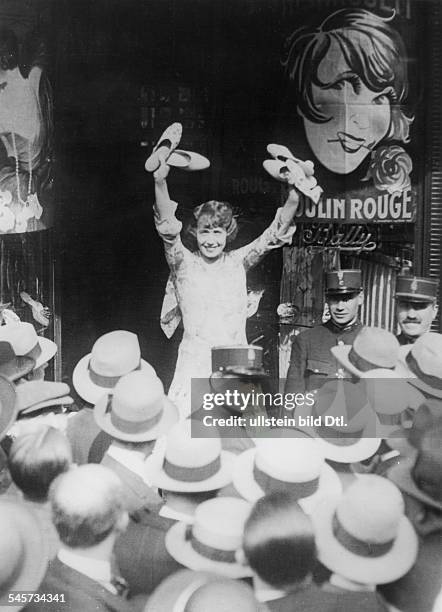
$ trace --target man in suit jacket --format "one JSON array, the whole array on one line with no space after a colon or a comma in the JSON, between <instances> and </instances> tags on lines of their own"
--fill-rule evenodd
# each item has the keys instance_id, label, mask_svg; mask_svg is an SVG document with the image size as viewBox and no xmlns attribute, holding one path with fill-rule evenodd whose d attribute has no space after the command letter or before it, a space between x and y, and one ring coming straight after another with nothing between
<instances>
[{"instance_id":1,"label":"man in suit jacket","mask_svg":"<svg viewBox=\"0 0 442 612\"><path fill-rule=\"evenodd\" d=\"M179 520L189 524L193 522L195 512L199 504L216 496L220 488L231 482L232 464L233 456L229 453L221 452L221 441L213 437L208 439L192 435L192 424L188 419L174 425L161 446L147 461L144 468L145 477L155 486L161 489L162 497L165 503L145 506L142 510L131 514L131 520L127 530L118 539L115 549L116 560L123 576L127 581L133 594L141 593L150 594L162 580L181 567L171 556L165 547L165 537L168 530ZM195 429L199 423L193 423Z\"/></svg>"},{"instance_id":2,"label":"man in suit jacket","mask_svg":"<svg viewBox=\"0 0 442 612\"><path fill-rule=\"evenodd\" d=\"M111 444L105 453L100 463L107 468L113 471L120 479L123 485L126 508L129 513L135 512L147 506L160 503L161 499L156 489L148 484L145 479L143 471L145 459L151 454L156 441L140 443L123 442L119 440L112 440Z\"/></svg>"},{"instance_id":3,"label":"man in suit jacket","mask_svg":"<svg viewBox=\"0 0 442 612\"><path fill-rule=\"evenodd\" d=\"M416 457L409 457L399 465L390 468L386 476L401 489L405 503L405 513L412 523L419 537L419 550L416 562L411 570L397 581L384 585L379 589L389 603L404 612L429 612L440 609L434 607L437 596L442 587L442 453L441 449L442 427L442 416L439 416L421 436Z\"/></svg>"},{"instance_id":4,"label":"man in suit jacket","mask_svg":"<svg viewBox=\"0 0 442 612\"><path fill-rule=\"evenodd\" d=\"M160 511L165 506L161 503L156 505L151 504L138 511L131 514L127 530L118 538L115 548L115 556L121 574L128 583L132 595L137 595L141 593L150 594L164 579L183 567L171 557L165 546L165 536L170 527L175 524L177 519L161 516Z\"/></svg>"},{"instance_id":5,"label":"man in suit jacket","mask_svg":"<svg viewBox=\"0 0 442 612\"><path fill-rule=\"evenodd\" d=\"M93 409L92 405L85 403L79 406L78 412L70 416L67 423L66 434L72 448L73 460L77 465L82 465L88 463L99 463L108 447L112 443L112 438L106 433L101 431L94 418ZM90 452L94 449L92 457Z\"/></svg>"},{"instance_id":6,"label":"man in suit jacket","mask_svg":"<svg viewBox=\"0 0 442 612\"><path fill-rule=\"evenodd\" d=\"M111 611L116 612L133 610L131 606L122 595L123 581L115 576L111 564L115 540L128 524L128 516L124 508L123 490L118 477L106 468L96 465L85 465L69 471L57 478L51 486L50 497L54 523L61 541L61 548L53 562L49 566L38 592L46 595L45 601L34 601L25 609L34 611L47 610L54 603L49 605L47 595L58 596L57 608L72 612L93 610L97 612Z\"/></svg>"}]
</instances>

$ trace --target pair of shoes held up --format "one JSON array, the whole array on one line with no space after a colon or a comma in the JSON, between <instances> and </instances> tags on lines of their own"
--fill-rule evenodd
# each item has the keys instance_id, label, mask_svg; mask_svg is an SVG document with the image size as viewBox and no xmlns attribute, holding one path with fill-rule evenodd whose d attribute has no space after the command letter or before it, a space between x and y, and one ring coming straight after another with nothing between
<instances>
[{"instance_id":1,"label":"pair of shoes held up","mask_svg":"<svg viewBox=\"0 0 442 612\"><path fill-rule=\"evenodd\" d=\"M182 135L182 125L179 123L172 123L163 133L154 148L152 153L146 161L145 166L146 171L151 172L155 172L160 166L161 160L165 160L168 165L180 168L187 171L203 170L210 166L210 161L204 156L194 152L177 149L179 143Z\"/></svg>"},{"instance_id":2,"label":"pair of shoes held up","mask_svg":"<svg viewBox=\"0 0 442 612\"><path fill-rule=\"evenodd\" d=\"M275 144L269 144L266 149L274 159L270 160L264 160L263 165L264 169L274 178L280 181L293 185L302 193L311 199L317 204L323 191L314 176L314 164L311 160L303 161L295 157L287 147Z\"/></svg>"}]
</instances>

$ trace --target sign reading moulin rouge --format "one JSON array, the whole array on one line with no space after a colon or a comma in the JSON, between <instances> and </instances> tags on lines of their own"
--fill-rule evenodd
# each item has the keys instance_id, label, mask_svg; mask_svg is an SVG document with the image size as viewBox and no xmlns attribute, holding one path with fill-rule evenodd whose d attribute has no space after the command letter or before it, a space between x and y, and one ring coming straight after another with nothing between
<instances>
[{"instance_id":1,"label":"sign reading moulin rouge","mask_svg":"<svg viewBox=\"0 0 442 612\"><path fill-rule=\"evenodd\" d=\"M329 223L333 222L357 224L362 224L383 222L390 223L409 223L415 221L416 208L411 188L400 192L387 193L370 196L365 196L361 193L358 198L349 193L343 197L329 197L324 193L319 202L315 205L309 198L302 198L297 213L298 221L314 221L318 223Z\"/></svg>"}]
</instances>

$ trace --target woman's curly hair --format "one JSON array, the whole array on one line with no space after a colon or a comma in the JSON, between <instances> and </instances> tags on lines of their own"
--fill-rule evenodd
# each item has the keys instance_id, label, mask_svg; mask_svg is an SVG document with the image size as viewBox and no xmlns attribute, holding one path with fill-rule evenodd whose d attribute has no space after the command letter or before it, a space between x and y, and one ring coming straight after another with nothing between
<instances>
[{"instance_id":1,"label":"woman's curly hair","mask_svg":"<svg viewBox=\"0 0 442 612\"><path fill-rule=\"evenodd\" d=\"M210 200L196 207L193 212L193 218L188 225L186 229L187 233L194 239L196 239L197 228L210 228L219 227L225 229L227 234L226 243L232 242L236 237L238 230L237 222L234 216L232 206L227 202L222 202L214 200Z\"/></svg>"}]
</instances>

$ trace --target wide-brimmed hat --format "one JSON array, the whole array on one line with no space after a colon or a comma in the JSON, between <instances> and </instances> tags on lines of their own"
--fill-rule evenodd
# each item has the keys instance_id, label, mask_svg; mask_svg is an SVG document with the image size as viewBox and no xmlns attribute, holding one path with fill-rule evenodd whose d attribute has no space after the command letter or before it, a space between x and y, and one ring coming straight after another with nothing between
<instances>
[{"instance_id":1,"label":"wide-brimmed hat","mask_svg":"<svg viewBox=\"0 0 442 612\"><path fill-rule=\"evenodd\" d=\"M284 437L261 439L256 439L256 448L247 450L237 457L234 468L233 482L236 489L247 501L254 502L266 494L279 490L290 491L296 495L299 503L305 512L309 513L326 497L339 497L342 491L342 487L338 475L325 461L316 440L300 433L297 437Z\"/></svg>"},{"instance_id":2,"label":"wide-brimmed hat","mask_svg":"<svg viewBox=\"0 0 442 612\"><path fill-rule=\"evenodd\" d=\"M0 440L4 437L17 418L18 410L18 404L14 385L6 378L0 375Z\"/></svg>"},{"instance_id":3,"label":"wide-brimmed hat","mask_svg":"<svg viewBox=\"0 0 442 612\"><path fill-rule=\"evenodd\" d=\"M363 376L365 372L380 368L393 370L398 367L399 353L399 343L396 337L390 332L384 329L377 327L363 327L359 332L355 338L352 345L338 345L331 348L332 354L347 371L359 378Z\"/></svg>"},{"instance_id":4,"label":"wide-brimmed hat","mask_svg":"<svg viewBox=\"0 0 442 612\"><path fill-rule=\"evenodd\" d=\"M409 383L415 386L427 394L435 397L442 398L442 334L431 332L427 332L417 339L412 346L405 359L406 365L415 377L409 379Z\"/></svg>"},{"instance_id":5,"label":"wide-brimmed hat","mask_svg":"<svg viewBox=\"0 0 442 612\"><path fill-rule=\"evenodd\" d=\"M395 298L413 302L419 302L426 303L435 302L437 298L438 280L422 277L402 275L396 278Z\"/></svg>"},{"instance_id":6,"label":"wide-brimmed hat","mask_svg":"<svg viewBox=\"0 0 442 612\"><path fill-rule=\"evenodd\" d=\"M415 388L409 385L407 379L398 377L397 371L382 369L376 369L365 373L363 377L365 381L368 401L378 417L379 424L376 434L382 438L400 437L406 438L413 423L414 416L419 407L425 400L424 396Z\"/></svg>"},{"instance_id":7,"label":"wide-brimmed hat","mask_svg":"<svg viewBox=\"0 0 442 612\"><path fill-rule=\"evenodd\" d=\"M404 501L398 488L384 477L373 475L361 475L344 492L339 500L330 500L318 506L312 515L319 560L331 571L349 579L364 584L384 584L399 579L409 571L416 560L418 549L418 539L410 522L404 514Z\"/></svg>"},{"instance_id":8,"label":"wide-brimmed hat","mask_svg":"<svg viewBox=\"0 0 442 612\"><path fill-rule=\"evenodd\" d=\"M147 479L152 486L175 492L203 492L222 488L231 482L235 454L222 450L220 438L216 435L207 438L203 437L205 428L199 421L188 419L175 424L167 434L162 452L151 454L146 461L145 466Z\"/></svg>"},{"instance_id":9,"label":"wide-brimmed hat","mask_svg":"<svg viewBox=\"0 0 442 612\"><path fill-rule=\"evenodd\" d=\"M218 586L216 593L223 602L227 593L229 598L229 603L234 603L240 611L245 602L252 604L255 600L252 588L243 581L230 579L214 573L182 569L167 577L153 592L147 602L144 612L186 612L189 601L201 588L207 585ZM212 589L205 594L209 599L212 594Z\"/></svg>"},{"instance_id":10,"label":"wide-brimmed hat","mask_svg":"<svg viewBox=\"0 0 442 612\"><path fill-rule=\"evenodd\" d=\"M424 433L415 457L409 457L398 465L391 468L388 473L388 477L404 492L420 501L427 506L442 512L442 418L440 416L433 429Z\"/></svg>"},{"instance_id":11,"label":"wide-brimmed hat","mask_svg":"<svg viewBox=\"0 0 442 612\"><path fill-rule=\"evenodd\" d=\"M24 505L2 498L0 502L0 520L2 527L2 535L0 539L0 607L7 603L7 597L9 593L19 591L35 591L39 586L47 569L47 552L43 535L37 519ZM8 604L8 609L17 611L22 609L25 605L17 603L12 605Z\"/></svg>"},{"instance_id":12,"label":"wide-brimmed hat","mask_svg":"<svg viewBox=\"0 0 442 612\"><path fill-rule=\"evenodd\" d=\"M201 503L196 509L193 526L180 522L171 527L166 535L165 544L170 555L177 561L186 567L198 571L212 571L231 578L242 578L252 576L252 569L238 562L236 554L242 545L244 525L250 513L251 505L245 501L237 498L227 497L219 497Z\"/></svg>"},{"instance_id":13,"label":"wide-brimmed hat","mask_svg":"<svg viewBox=\"0 0 442 612\"><path fill-rule=\"evenodd\" d=\"M178 412L174 404L165 396L162 382L157 376L141 371L134 371L121 378L116 385L113 394L106 394L98 401L94 408L94 414L95 420L99 427L114 438L124 441L141 442L153 440L166 433L178 421Z\"/></svg>"},{"instance_id":14,"label":"wide-brimmed hat","mask_svg":"<svg viewBox=\"0 0 442 612\"><path fill-rule=\"evenodd\" d=\"M37 369L54 357L57 351L57 345L52 340L38 335L32 323L17 321L0 327L0 340L5 341L10 343L14 352L17 357L28 357L35 361L34 369Z\"/></svg>"},{"instance_id":15,"label":"wide-brimmed hat","mask_svg":"<svg viewBox=\"0 0 442 612\"><path fill-rule=\"evenodd\" d=\"M0 374L4 376L11 381L15 381L21 378L33 370L35 366L35 360L30 357L20 356L22 357L16 356L10 343L2 340L0 340Z\"/></svg>"},{"instance_id":16,"label":"wide-brimmed hat","mask_svg":"<svg viewBox=\"0 0 442 612\"><path fill-rule=\"evenodd\" d=\"M116 330L100 336L94 344L91 352L83 357L77 364L73 373L73 384L76 391L85 401L94 404L106 393L112 393L113 389L122 376L136 370L145 371L155 375L155 369L141 358L140 346L136 334L123 330Z\"/></svg>"},{"instance_id":17,"label":"wide-brimmed hat","mask_svg":"<svg viewBox=\"0 0 442 612\"><path fill-rule=\"evenodd\" d=\"M325 383L317 392L313 406L301 405L296 410L296 416L299 427L316 439L325 458L340 463L351 463L363 460L372 456L380 446L381 440L377 433L379 429L379 421L376 414L368 402L365 381L352 382L348 380L334 379ZM307 424L302 426L300 418L307 419ZM344 425L338 425L338 418L343 419ZM328 420L332 421L332 417L334 421L327 425Z\"/></svg>"}]
</instances>

